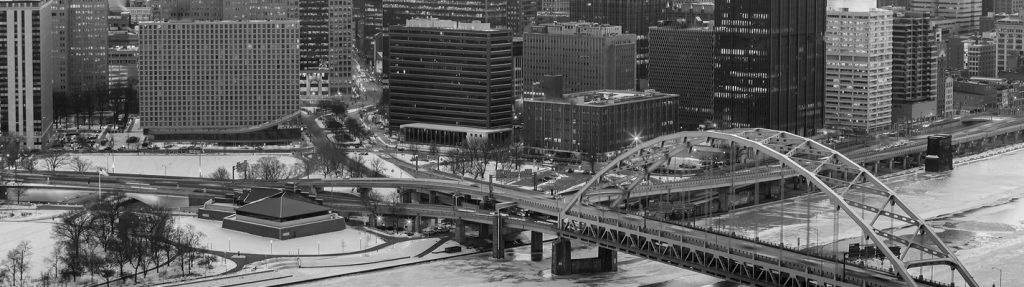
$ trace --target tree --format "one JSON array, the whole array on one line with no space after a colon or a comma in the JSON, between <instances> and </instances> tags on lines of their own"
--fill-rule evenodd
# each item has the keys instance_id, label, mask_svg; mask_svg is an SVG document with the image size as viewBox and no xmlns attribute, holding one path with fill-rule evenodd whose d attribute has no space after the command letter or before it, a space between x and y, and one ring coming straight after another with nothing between
<instances>
[{"instance_id":1,"label":"tree","mask_svg":"<svg viewBox=\"0 0 1024 287\"><path fill-rule=\"evenodd\" d=\"M93 163L90 161L85 159L78 156L75 156L70 158L69 162L72 167L75 171L83 173L88 172L93 169Z\"/></svg>"},{"instance_id":2,"label":"tree","mask_svg":"<svg viewBox=\"0 0 1024 287\"><path fill-rule=\"evenodd\" d=\"M231 179L231 173L224 167L219 167L213 172L208 176L212 179L219 180L227 180Z\"/></svg>"},{"instance_id":3,"label":"tree","mask_svg":"<svg viewBox=\"0 0 1024 287\"><path fill-rule=\"evenodd\" d=\"M73 211L61 216L60 220L54 227L52 236L57 242L56 248L64 249L62 259L66 269L66 274L75 279L84 272L85 265L83 252L87 239L87 234L93 226L94 218L84 211Z\"/></svg>"},{"instance_id":4,"label":"tree","mask_svg":"<svg viewBox=\"0 0 1024 287\"><path fill-rule=\"evenodd\" d=\"M37 170L37 166L39 158L30 154L21 154L17 160L17 165L19 168L29 172L33 172Z\"/></svg>"},{"instance_id":5,"label":"tree","mask_svg":"<svg viewBox=\"0 0 1024 287\"><path fill-rule=\"evenodd\" d=\"M435 143L434 143L429 146L428 150L428 154L436 159L439 165L440 165L440 158L441 154L439 146Z\"/></svg>"},{"instance_id":6,"label":"tree","mask_svg":"<svg viewBox=\"0 0 1024 287\"><path fill-rule=\"evenodd\" d=\"M299 161L295 163L289 168L287 178L300 178L304 176L308 173L307 170L307 166L301 161Z\"/></svg>"},{"instance_id":7,"label":"tree","mask_svg":"<svg viewBox=\"0 0 1024 287\"><path fill-rule=\"evenodd\" d=\"M263 180L271 181L283 179L287 174L287 166L274 157L263 157L258 159L253 169L257 178Z\"/></svg>"},{"instance_id":8,"label":"tree","mask_svg":"<svg viewBox=\"0 0 1024 287\"><path fill-rule=\"evenodd\" d=\"M25 274L31 266L29 261L28 261L32 254L30 245L28 241L22 241L13 249L8 252L4 261L4 267L9 273L10 280L13 286L26 286Z\"/></svg>"},{"instance_id":9,"label":"tree","mask_svg":"<svg viewBox=\"0 0 1024 287\"><path fill-rule=\"evenodd\" d=\"M330 111L336 115L343 115L347 114L348 108L347 104L343 101L339 99L332 99L330 100L323 100L318 103L318 107L325 109Z\"/></svg>"},{"instance_id":10,"label":"tree","mask_svg":"<svg viewBox=\"0 0 1024 287\"><path fill-rule=\"evenodd\" d=\"M364 165L366 161L364 157L360 155L356 155L352 160L352 164L349 169L349 173L351 177L360 177L365 175L363 171L367 168Z\"/></svg>"},{"instance_id":11,"label":"tree","mask_svg":"<svg viewBox=\"0 0 1024 287\"><path fill-rule=\"evenodd\" d=\"M43 165L47 170L52 171L57 169L70 163L71 159L68 155L69 154L62 151L53 150L49 150L39 155L41 160L43 161Z\"/></svg>"},{"instance_id":12,"label":"tree","mask_svg":"<svg viewBox=\"0 0 1024 287\"><path fill-rule=\"evenodd\" d=\"M379 158L374 158L370 163L371 168L374 174L383 176L383 161Z\"/></svg>"},{"instance_id":13,"label":"tree","mask_svg":"<svg viewBox=\"0 0 1024 287\"><path fill-rule=\"evenodd\" d=\"M371 226L373 226L381 223L376 220L380 213L380 209L384 202L384 197L378 192L370 188L359 188L357 190L359 197L360 204L370 213L370 218L369 222L372 222Z\"/></svg>"},{"instance_id":14,"label":"tree","mask_svg":"<svg viewBox=\"0 0 1024 287\"><path fill-rule=\"evenodd\" d=\"M363 126L359 120L355 118L349 117L344 122L346 128L353 137L358 138L368 138L371 133Z\"/></svg>"},{"instance_id":15,"label":"tree","mask_svg":"<svg viewBox=\"0 0 1024 287\"><path fill-rule=\"evenodd\" d=\"M27 192L27 189L22 186L22 182L12 180L10 184L6 189L7 190L8 190L10 194L14 196L16 200L16 203L21 203L21 199L23 195Z\"/></svg>"}]
</instances>

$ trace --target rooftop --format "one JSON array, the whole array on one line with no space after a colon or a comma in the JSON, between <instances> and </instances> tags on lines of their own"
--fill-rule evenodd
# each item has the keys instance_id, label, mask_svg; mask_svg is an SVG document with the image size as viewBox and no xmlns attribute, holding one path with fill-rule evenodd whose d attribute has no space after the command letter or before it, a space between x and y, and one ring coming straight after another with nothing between
<instances>
[{"instance_id":1,"label":"rooftop","mask_svg":"<svg viewBox=\"0 0 1024 287\"><path fill-rule=\"evenodd\" d=\"M236 212L243 212L267 216L277 218L286 218L303 215L317 213L330 210L329 208L319 205L284 196L284 192L280 192L274 195L243 206L236 209Z\"/></svg>"},{"instance_id":2,"label":"rooftop","mask_svg":"<svg viewBox=\"0 0 1024 287\"><path fill-rule=\"evenodd\" d=\"M492 31L499 31L490 26L490 23L482 23L478 21L474 21L470 23L459 22L450 20L444 20L431 18L427 19L420 18L416 19L410 19L406 21L406 27L429 28L434 28L458 30Z\"/></svg>"},{"instance_id":3,"label":"rooftop","mask_svg":"<svg viewBox=\"0 0 1024 287\"><path fill-rule=\"evenodd\" d=\"M424 123L413 123L409 124L404 124L400 126L401 129L412 128L430 130L435 130L457 132L462 132L478 134L484 134L500 132L511 131L511 128L507 128L489 129L469 127Z\"/></svg>"},{"instance_id":4,"label":"rooftop","mask_svg":"<svg viewBox=\"0 0 1024 287\"><path fill-rule=\"evenodd\" d=\"M546 98L528 99L527 101L561 103L578 105L595 106L608 106L661 98L678 97L678 95L658 92L653 90L639 91L613 90L596 90L566 94L561 99L555 98Z\"/></svg>"}]
</instances>

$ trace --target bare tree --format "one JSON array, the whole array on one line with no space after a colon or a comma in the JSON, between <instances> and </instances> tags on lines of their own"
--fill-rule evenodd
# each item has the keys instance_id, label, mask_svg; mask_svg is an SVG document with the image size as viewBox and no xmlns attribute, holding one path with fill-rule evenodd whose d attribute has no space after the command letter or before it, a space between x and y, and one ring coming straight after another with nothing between
<instances>
[{"instance_id":1,"label":"bare tree","mask_svg":"<svg viewBox=\"0 0 1024 287\"><path fill-rule=\"evenodd\" d=\"M252 169L254 170L257 179L272 181L283 179L287 174L287 166L274 157L263 157L258 159L255 165Z\"/></svg>"},{"instance_id":2,"label":"bare tree","mask_svg":"<svg viewBox=\"0 0 1024 287\"><path fill-rule=\"evenodd\" d=\"M87 234L93 226L94 218L84 211L75 211L67 213L61 217L61 219L54 227L52 231L52 236L58 243L56 248L64 249L62 259L66 268L66 272L73 278L77 277L83 273L85 265L84 258L84 249L88 239Z\"/></svg>"},{"instance_id":3,"label":"bare tree","mask_svg":"<svg viewBox=\"0 0 1024 287\"><path fill-rule=\"evenodd\" d=\"M27 192L27 189L22 186L22 182L14 180L12 180L5 189L9 191L9 195L13 196L16 200L16 203L21 203L21 199L23 195Z\"/></svg>"},{"instance_id":4,"label":"bare tree","mask_svg":"<svg viewBox=\"0 0 1024 287\"><path fill-rule=\"evenodd\" d=\"M28 241L20 241L16 247L8 252L4 261L4 268L9 272L10 282L15 283L11 286L27 286L26 283L25 274L31 266L30 265L29 259L32 255L31 248Z\"/></svg>"},{"instance_id":5,"label":"bare tree","mask_svg":"<svg viewBox=\"0 0 1024 287\"><path fill-rule=\"evenodd\" d=\"M438 163L439 166L440 164L440 158L441 154L439 146L435 143L429 146L427 154L435 158Z\"/></svg>"},{"instance_id":6,"label":"bare tree","mask_svg":"<svg viewBox=\"0 0 1024 287\"><path fill-rule=\"evenodd\" d=\"M358 155L353 158L353 165L349 169L349 173L351 177L359 177L364 175L362 171L365 170L365 163L366 161L364 157L360 155Z\"/></svg>"},{"instance_id":7,"label":"bare tree","mask_svg":"<svg viewBox=\"0 0 1024 287\"><path fill-rule=\"evenodd\" d=\"M384 161L379 158L374 158L374 159L370 161L370 166L373 172L374 173L383 177L383 162Z\"/></svg>"},{"instance_id":8,"label":"bare tree","mask_svg":"<svg viewBox=\"0 0 1024 287\"><path fill-rule=\"evenodd\" d=\"M28 154L22 154L17 160L17 167L26 171L33 172L37 170L37 166L39 158L35 156Z\"/></svg>"},{"instance_id":9,"label":"bare tree","mask_svg":"<svg viewBox=\"0 0 1024 287\"><path fill-rule=\"evenodd\" d=\"M374 226L382 222L377 222L377 218L380 214L380 209L384 204L385 198L379 193L370 188L360 188L356 191L358 192L360 204L370 213L370 219L368 222L372 226Z\"/></svg>"},{"instance_id":10,"label":"bare tree","mask_svg":"<svg viewBox=\"0 0 1024 287\"><path fill-rule=\"evenodd\" d=\"M227 180L231 179L231 173L224 167L219 167L213 172L208 176L212 179L219 180Z\"/></svg>"},{"instance_id":11,"label":"bare tree","mask_svg":"<svg viewBox=\"0 0 1024 287\"><path fill-rule=\"evenodd\" d=\"M93 163L90 161L78 156L75 156L70 158L69 162L72 167L75 171L83 173L90 171L93 167Z\"/></svg>"},{"instance_id":12,"label":"bare tree","mask_svg":"<svg viewBox=\"0 0 1024 287\"><path fill-rule=\"evenodd\" d=\"M70 163L70 158L66 152L58 150L49 150L39 155L43 163L44 167L50 171L54 171L59 168Z\"/></svg>"},{"instance_id":13,"label":"bare tree","mask_svg":"<svg viewBox=\"0 0 1024 287\"><path fill-rule=\"evenodd\" d=\"M300 178L304 176L308 173L308 168L304 162L300 161L299 161L295 163L289 168L287 178Z\"/></svg>"}]
</instances>

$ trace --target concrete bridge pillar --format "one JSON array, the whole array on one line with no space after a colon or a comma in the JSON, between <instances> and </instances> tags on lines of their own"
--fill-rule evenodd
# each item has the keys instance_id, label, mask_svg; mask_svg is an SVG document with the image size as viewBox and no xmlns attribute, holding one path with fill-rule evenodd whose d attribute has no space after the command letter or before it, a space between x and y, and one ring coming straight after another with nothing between
<instances>
[{"instance_id":1,"label":"concrete bridge pillar","mask_svg":"<svg viewBox=\"0 0 1024 287\"><path fill-rule=\"evenodd\" d=\"M535 231L531 231L531 249L530 247L531 253L531 261L541 261L543 257L543 234Z\"/></svg>"},{"instance_id":2,"label":"concrete bridge pillar","mask_svg":"<svg viewBox=\"0 0 1024 287\"><path fill-rule=\"evenodd\" d=\"M421 231L422 230L421 226L422 222L422 218L420 215L416 215L413 222L412 226L413 230L412 231L417 233Z\"/></svg>"},{"instance_id":3,"label":"concrete bridge pillar","mask_svg":"<svg viewBox=\"0 0 1024 287\"><path fill-rule=\"evenodd\" d=\"M719 204L718 209L719 212L726 212L730 210L731 194L731 188L723 188L718 191Z\"/></svg>"},{"instance_id":4,"label":"concrete bridge pillar","mask_svg":"<svg viewBox=\"0 0 1024 287\"><path fill-rule=\"evenodd\" d=\"M463 220L459 219L455 219L454 240L457 242L463 242L465 238L465 223Z\"/></svg>"},{"instance_id":5,"label":"concrete bridge pillar","mask_svg":"<svg viewBox=\"0 0 1024 287\"><path fill-rule=\"evenodd\" d=\"M413 203L412 200L412 190L398 188L397 191L400 195L402 203Z\"/></svg>"},{"instance_id":6,"label":"concrete bridge pillar","mask_svg":"<svg viewBox=\"0 0 1024 287\"><path fill-rule=\"evenodd\" d=\"M492 236L491 230L491 226L490 226L486 224L478 224L478 228L479 232L478 233L478 237L482 239L487 238Z\"/></svg>"},{"instance_id":7,"label":"concrete bridge pillar","mask_svg":"<svg viewBox=\"0 0 1024 287\"><path fill-rule=\"evenodd\" d=\"M893 167L895 159L893 158L892 158L888 160L889 162L888 168L890 172L891 171L893 170Z\"/></svg>"},{"instance_id":8,"label":"concrete bridge pillar","mask_svg":"<svg viewBox=\"0 0 1024 287\"><path fill-rule=\"evenodd\" d=\"M590 273L607 272L617 271L617 252L603 247L599 247L597 258L572 259L571 254L571 244L569 240L565 238L560 238L555 241L552 251L552 274L557 275L564 275Z\"/></svg>"},{"instance_id":9,"label":"concrete bridge pillar","mask_svg":"<svg viewBox=\"0 0 1024 287\"><path fill-rule=\"evenodd\" d=\"M760 183L755 183L754 186L754 205L759 205L760 203L760 193L759 186L762 184Z\"/></svg>"},{"instance_id":10,"label":"concrete bridge pillar","mask_svg":"<svg viewBox=\"0 0 1024 287\"><path fill-rule=\"evenodd\" d=\"M429 204L437 204L437 191L433 190L432 189L429 193Z\"/></svg>"},{"instance_id":11,"label":"concrete bridge pillar","mask_svg":"<svg viewBox=\"0 0 1024 287\"><path fill-rule=\"evenodd\" d=\"M494 230L492 230L492 257L496 259L503 259L505 246L504 241L502 237L501 222L502 218L499 216L494 216L493 219L493 224L489 227Z\"/></svg>"},{"instance_id":12,"label":"concrete bridge pillar","mask_svg":"<svg viewBox=\"0 0 1024 287\"><path fill-rule=\"evenodd\" d=\"M873 174L877 174L879 162L876 162L872 163L872 172Z\"/></svg>"},{"instance_id":13,"label":"concrete bridge pillar","mask_svg":"<svg viewBox=\"0 0 1024 287\"><path fill-rule=\"evenodd\" d=\"M903 156L902 159L902 169L907 169L908 162L909 160L909 156Z\"/></svg>"}]
</instances>

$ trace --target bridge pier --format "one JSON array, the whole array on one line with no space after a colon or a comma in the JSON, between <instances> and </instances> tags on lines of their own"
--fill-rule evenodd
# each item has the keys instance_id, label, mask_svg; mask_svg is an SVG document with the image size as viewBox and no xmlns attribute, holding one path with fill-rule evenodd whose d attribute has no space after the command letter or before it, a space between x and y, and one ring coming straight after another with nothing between
<instances>
[{"instance_id":1,"label":"bridge pier","mask_svg":"<svg viewBox=\"0 0 1024 287\"><path fill-rule=\"evenodd\" d=\"M429 193L428 203L431 204L436 204L438 203L437 196L437 191L433 190L432 189Z\"/></svg>"},{"instance_id":2,"label":"bridge pier","mask_svg":"<svg viewBox=\"0 0 1024 287\"><path fill-rule=\"evenodd\" d=\"M610 272L617 271L617 255L616 251L602 247L598 247L598 257L594 258L572 259L571 250L571 241L566 238L560 238L555 240L552 251L552 275L564 275L588 273Z\"/></svg>"},{"instance_id":3,"label":"bridge pier","mask_svg":"<svg viewBox=\"0 0 1024 287\"><path fill-rule=\"evenodd\" d=\"M530 247L531 254L531 261L541 261L543 257L543 234L535 231L531 231L531 242L530 240L531 248Z\"/></svg>"},{"instance_id":4,"label":"bridge pier","mask_svg":"<svg viewBox=\"0 0 1024 287\"><path fill-rule=\"evenodd\" d=\"M457 242L464 242L465 238L465 223L463 220L459 219L455 219L454 240Z\"/></svg>"},{"instance_id":5,"label":"bridge pier","mask_svg":"<svg viewBox=\"0 0 1024 287\"><path fill-rule=\"evenodd\" d=\"M503 233L501 229L501 220L502 220L500 216L493 216L493 223L490 227L492 229L492 257L496 259L504 259L504 254L505 246L504 241L502 237ZM480 237L483 237L482 233Z\"/></svg>"}]
</instances>

